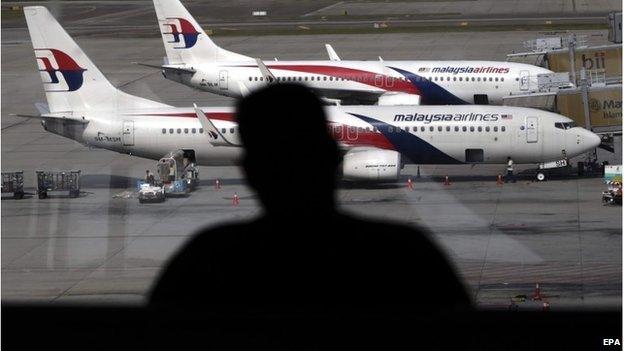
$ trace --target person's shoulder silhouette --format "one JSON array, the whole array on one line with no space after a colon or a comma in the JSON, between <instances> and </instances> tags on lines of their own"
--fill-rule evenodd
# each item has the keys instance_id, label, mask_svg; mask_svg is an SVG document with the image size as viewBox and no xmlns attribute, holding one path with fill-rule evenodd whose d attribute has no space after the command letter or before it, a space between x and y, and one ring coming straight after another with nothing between
<instances>
[{"instance_id":1,"label":"person's shoulder silhouette","mask_svg":"<svg viewBox=\"0 0 624 351\"><path fill-rule=\"evenodd\" d=\"M270 312L317 311L326 309L389 310L409 311L440 310L470 307L470 299L446 258L423 232L406 226L359 219L336 211L334 194L337 168L341 161L341 153L328 131L324 109L319 99L303 86L291 84L274 84L253 93L239 102L237 112L240 136L245 150L242 163L249 185L256 191L264 209L264 214L256 220L204 230L191 239L171 260L152 291L150 303L157 306L185 304L208 307L216 311L261 311Z\"/></svg>"}]
</instances>

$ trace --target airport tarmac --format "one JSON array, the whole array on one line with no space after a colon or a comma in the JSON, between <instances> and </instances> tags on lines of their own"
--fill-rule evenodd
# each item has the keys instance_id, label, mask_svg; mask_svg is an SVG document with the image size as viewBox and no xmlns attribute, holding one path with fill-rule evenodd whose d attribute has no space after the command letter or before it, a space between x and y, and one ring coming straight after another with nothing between
<instances>
[{"instance_id":1,"label":"airport tarmac","mask_svg":"<svg viewBox=\"0 0 624 351\"><path fill-rule=\"evenodd\" d=\"M236 167L201 167L202 187L188 198L169 199L163 204L139 205L136 198L124 198L147 169L155 169L155 162L101 150L90 150L77 143L43 131L37 120L14 117L10 113L34 113L33 102L44 101L43 91L25 29L2 30L2 171L24 169L26 185L33 191L35 169L82 169L83 193L80 198L2 200L2 297L5 301L96 302L143 303L150 286L171 254L199 228L252 217L260 211L257 201ZM342 209L359 215L396 220L429 228L434 239L443 246L481 307L507 308L512 297L532 294L535 284L540 282L542 294L547 295L552 308L621 308L621 255L622 208L602 206L599 196L604 188L601 178L560 177L541 183L523 180L513 184L496 185L496 178L505 166L421 166L421 179L415 179L413 192L405 188L406 177L418 174L415 166L407 166L399 183L382 186L355 187L342 184L338 197ZM343 58L376 59L380 55L387 59L504 59L506 53L522 50L522 42L543 35L534 31L418 34L228 37L215 37L216 42L231 50L265 59L326 58L323 43L332 43ZM159 62L163 52L160 38L128 39L78 37L79 44L107 76L125 91L179 106L192 105L232 105L231 99L198 92L164 79L157 72L130 62ZM584 32L594 44L606 43L606 31ZM300 188L292 190L293 196L285 201L297 201L296 193L306 191L305 175L292 175L302 179ZM602 158L621 165L621 154L609 155L601 152ZM233 208L231 198L236 191L241 197L241 205ZM435 282L420 282L423 288L435 293ZM439 178L449 174L452 185L444 186ZM219 191L211 186L216 177L224 184Z\"/></svg>"}]
</instances>

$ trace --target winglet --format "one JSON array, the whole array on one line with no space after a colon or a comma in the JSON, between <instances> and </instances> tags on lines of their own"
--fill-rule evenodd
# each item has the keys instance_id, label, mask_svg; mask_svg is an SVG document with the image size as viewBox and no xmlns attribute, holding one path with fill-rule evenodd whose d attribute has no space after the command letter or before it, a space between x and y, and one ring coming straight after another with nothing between
<instances>
[{"instance_id":1,"label":"winglet","mask_svg":"<svg viewBox=\"0 0 624 351\"><path fill-rule=\"evenodd\" d=\"M337 54L333 48L330 44L325 44L326 49L329 57L330 61L341 61L340 57Z\"/></svg>"},{"instance_id":2,"label":"winglet","mask_svg":"<svg viewBox=\"0 0 624 351\"><path fill-rule=\"evenodd\" d=\"M216 127L210 119L208 119L204 112L194 103L193 106L196 114L202 126L207 133L207 135L211 138L210 143L214 146L242 146L232 142L225 138L221 132Z\"/></svg>"},{"instance_id":3,"label":"winglet","mask_svg":"<svg viewBox=\"0 0 624 351\"><path fill-rule=\"evenodd\" d=\"M276 82L276 78L275 77L268 68L262 61L261 59L257 58L256 57L256 62L261 73L265 80L270 83L272 82Z\"/></svg>"}]
</instances>

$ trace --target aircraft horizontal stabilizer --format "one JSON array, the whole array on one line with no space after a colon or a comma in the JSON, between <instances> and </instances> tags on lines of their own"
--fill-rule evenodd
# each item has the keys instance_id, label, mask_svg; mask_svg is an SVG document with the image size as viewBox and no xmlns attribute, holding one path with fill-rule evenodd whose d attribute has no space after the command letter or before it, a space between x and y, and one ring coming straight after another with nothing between
<instances>
[{"instance_id":1,"label":"aircraft horizontal stabilizer","mask_svg":"<svg viewBox=\"0 0 624 351\"><path fill-rule=\"evenodd\" d=\"M83 123L85 124L90 122L88 120L84 118L84 116L79 117L75 117L66 115L60 113L57 113L53 114L37 114L39 115L33 114L10 114L10 116L12 116L24 118L30 118L47 119L45 118L54 119L60 119L74 122Z\"/></svg>"},{"instance_id":2,"label":"aircraft horizontal stabilizer","mask_svg":"<svg viewBox=\"0 0 624 351\"><path fill-rule=\"evenodd\" d=\"M135 64L147 67L165 70L178 71L178 72L191 73L195 73L196 71L195 69L177 66L175 65L155 65L137 62L133 62L133 64Z\"/></svg>"}]
</instances>

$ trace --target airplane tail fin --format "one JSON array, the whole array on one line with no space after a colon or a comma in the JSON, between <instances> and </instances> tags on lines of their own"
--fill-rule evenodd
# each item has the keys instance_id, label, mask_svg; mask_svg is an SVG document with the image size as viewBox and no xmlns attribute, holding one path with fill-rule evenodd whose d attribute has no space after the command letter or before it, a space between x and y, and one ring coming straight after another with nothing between
<instances>
[{"instance_id":1,"label":"airplane tail fin","mask_svg":"<svg viewBox=\"0 0 624 351\"><path fill-rule=\"evenodd\" d=\"M221 61L244 61L253 60L252 58L223 49L216 45L208 36L179 0L153 0L159 26L166 52L169 65L183 64L191 66L204 62Z\"/></svg>"},{"instance_id":2,"label":"airplane tail fin","mask_svg":"<svg viewBox=\"0 0 624 351\"><path fill-rule=\"evenodd\" d=\"M39 71L42 79L50 113L87 110L95 108L110 110L118 108L139 108L168 106L163 104L127 94L114 87L61 26L47 9L41 6L26 6L24 11Z\"/></svg>"}]
</instances>

